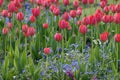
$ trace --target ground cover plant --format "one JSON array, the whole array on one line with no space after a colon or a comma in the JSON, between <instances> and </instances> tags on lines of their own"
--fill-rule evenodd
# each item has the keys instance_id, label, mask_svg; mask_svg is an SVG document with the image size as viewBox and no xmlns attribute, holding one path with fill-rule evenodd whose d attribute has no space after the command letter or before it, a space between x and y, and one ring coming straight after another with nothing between
<instances>
[{"instance_id":1,"label":"ground cover plant","mask_svg":"<svg viewBox=\"0 0 120 80\"><path fill-rule=\"evenodd\" d=\"M0 0L0 80L120 80L120 23L120 0Z\"/></svg>"}]
</instances>

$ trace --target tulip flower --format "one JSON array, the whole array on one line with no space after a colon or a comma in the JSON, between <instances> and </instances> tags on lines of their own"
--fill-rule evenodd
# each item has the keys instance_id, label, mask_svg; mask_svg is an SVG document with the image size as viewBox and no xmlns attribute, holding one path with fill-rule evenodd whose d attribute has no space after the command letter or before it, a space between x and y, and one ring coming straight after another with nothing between
<instances>
[{"instance_id":1,"label":"tulip flower","mask_svg":"<svg viewBox=\"0 0 120 80\"><path fill-rule=\"evenodd\" d=\"M17 13L16 18L20 21L22 21L24 18L24 14L22 12L18 12L20 13Z\"/></svg>"},{"instance_id":2,"label":"tulip flower","mask_svg":"<svg viewBox=\"0 0 120 80\"><path fill-rule=\"evenodd\" d=\"M33 8L32 11L32 15L36 17L38 17L40 15L40 11L39 8Z\"/></svg>"},{"instance_id":3,"label":"tulip flower","mask_svg":"<svg viewBox=\"0 0 120 80\"><path fill-rule=\"evenodd\" d=\"M44 54L48 55L49 53L50 55L51 49L47 47L45 48L44 49Z\"/></svg>"},{"instance_id":4,"label":"tulip flower","mask_svg":"<svg viewBox=\"0 0 120 80\"><path fill-rule=\"evenodd\" d=\"M75 18L77 14L76 11L77 10L71 10L70 12L70 16L73 18Z\"/></svg>"},{"instance_id":5,"label":"tulip flower","mask_svg":"<svg viewBox=\"0 0 120 80\"><path fill-rule=\"evenodd\" d=\"M54 39L59 42L62 41L62 34L61 33L57 33L54 35Z\"/></svg>"},{"instance_id":6,"label":"tulip flower","mask_svg":"<svg viewBox=\"0 0 120 80\"><path fill-rule=\"evenodd\" d=\"M29 18L29 19L31 23L35 22L36 18L35 16L31 15Z\"/></svg>"},{"instance_id":7,"label":"tulip flower","mask_svg":"<svg viewBox=\"0 0 120 80\"><path fill-rule=\"evenodd\" d=\"M70 1L68 0L63 0L63 4L66 6L69 5Z\"/></svg>"},{"instance_id":8,"label":"tulip flower","mask_svg":"<svg viewBox=\"0 0 120 80\"><path fill-rule=\"evenodd\" d=\"M48 27L48 23L44 23L43 26L44 29L47 29Z\"/></svg>"},{"instance_id":9,"label":"tulip flower","mask_svg":"<svg viewBox=\"0 0 120 80\"><path fill-rule=\"evenodd\" d=\"M103 32L105 33L100 34L100 40L104 42L108 40L108 32Z\"/></svg>"},{"instance_id":10,"label":"tulip flower","mask_svg":"<svg viewBox=\"0 0 120 80\"><path fill-rule=\"evenodd\" d=\"M7 35L9 30L7 27L4 27L2 30L2 34Z\"/></svg>"},{"instance_id":11,"label":"tulip flower","mask_svg":"<svg viewBox=\"0 0 120 80\"><path fill-rule=\"evenodd\" d=\"M83 34L87 33L87 26L85 25L80 25L79 28L79 32Z\"/></svg>"}]
</instances>

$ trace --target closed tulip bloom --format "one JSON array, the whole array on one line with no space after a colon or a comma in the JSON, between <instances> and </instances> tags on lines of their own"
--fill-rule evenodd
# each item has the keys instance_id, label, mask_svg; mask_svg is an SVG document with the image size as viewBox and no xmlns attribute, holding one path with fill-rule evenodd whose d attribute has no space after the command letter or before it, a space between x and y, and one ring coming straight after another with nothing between
<instances>
[{"instance_id":1,"label":"closed tulip bloom","mask_svg":"<svg viewBox=\"0 0 120 80\"><path fill-rule=\"evenodd\" d=\"M48 23L44 23L43 26L44 29L47 29L48 27Z\"/></svg>"},{"instance_id":2,"label":"closed tulip bloom","mask_svg":"<svg viewBox=\"0 0 120 80\"><path fill-rule=\"evenodd\" d=\"M112 5L110 8L110 9L114 14L116 12L115 5Z\"/></svg>"},{"instance_id":3,"label":"closed tulip bloom","mask_svg":"<svg viewBox=\"0 0 120 80\"><path fill-rule=\"evenodd\" d=\"M36 18L35 16L31 15L29 18L29 19L31 23L35 22Z\"/></svg>"},{"instance_id":4,"label":"closed tulip bloom","mask_svg":"<svg viewBox=\"0 0 120 80\"><path fill-rule=\"evenodd\" d=\"M0 0L0 6L2 6L2 5L4 1L5 0Z\"/></svg>"},{"instance_id":5,"label":"closed tulip bloom","mask_svg":"<svg viewBox=\"0 0 120 80\"><path fill-rule=\"evenodd\" d=\"M70 1L68 0L63 0L63 4L66 6L69 5Z\"/></svg>"},{"instance_id":6,"label":"closed tulip bloom","mask_svg":"<svg viewBox=\"0 0 120 80\"><path fill-rule=\"evenodd\" d=\"M50 8L50 9L53 13L54 8L56 8L56 6L55 5L51 5Z\"/></svg>"},{"instance_id":7,"label":"closed tulip bloom","mask_svg":"<svg viewBox=\"0 0 120 80\"><path fill-rule=\"evenodd\" d=\"M17 8L21 8L22 6L20 2L20 0L14 0L14 3Z\"/></svg>"},{"instance_id":8,"label":"closed tulip bloom","mask_svg":"<svg viewBox=\"0 0 120 80\"><path fill-rule=\"evenodd\" d=\"M2 10L2 13L1 13L3 17L8 17L8 10Z\"/></svg>"},{"instance_id":9,"label":"closed tulip bloom","mask_svg":"<svg viewBox=\"0 0 120 80\"><path fill-rule=\"evenodd\" d=\"M100 4L101 8L104 8L106 6L106 2L105 1L101 1Z\"/></svg>"},{"instance_id":10,"label":"closed tulip bloom","mask_svg":"<svg viewBox=\"0 0 120 80\"><path fill-rule=\"evenodd\" d=\"M100 13L95 13L94 15L96 19L97 23L101 21L103 15Z\"/></svg>"},{"instance_id":11,"label":"closed tulip bloom","mask_svg":"<svg viewBox=\"0 0 120 80\"><path fill-rule=\"evenodd\" d=\"M15 4L12 2L11 1L8 5L8 11L11 12L15 12L16 8Z\"/></svg>"},{"instance_id":12,"label":"closed tulip bloom","mask_svg":"<svg viewBox=\"0 0 120 80\"><path fill-rule=\"evenodd\" d=\"M8 28L11 29L12 29L13 26L11 22L8 22L7 25Z\"/></svg>"},{"instance_id":13,"label":"closed tulip bloom","mask_svg":"<svg viewBox=\"0 0 120 80\"><path fill-rule=\"evenodd\" d=\"M56 17L57 16L60 14L60 9L56 7L56 8L53 9L53 13Z\"/></svg>"},{"instance_id":14,"label":"closed tulip bloom","mask_svg":"<svg viewBox=\"0 0 120 80\"><path fill-rule=\"evenodd\" d=\"M33 8L32 11L32 15L36 17L38 17L40 15L40 11L39 8Z\"/></svg>"},{"instance_id":15,"label":"closed tulip bloom","mask_svg":"<svg viewBox=\"0 0 120 80\"><path fill-rule=\"evenodd\" d=\"M76 10L72 10L70 11L70 15L73 19L74 18L77 16Z\"/></svg>"},{"instance_id":16,"label":"closed tulip bloom","mask_svg":"<svg viewBox=\"0 0 120 80\"><path fill-rule=\"evenodd\" d=\"M40 5L42 4L42 0L36 0L36 2L39 6Z\"/></svg>"},{"instance_id":17,"label":"closed tulip bloom","mask_svg":"<svg viewBox=\"0 0 120 80\"><path fill-rule=\"evenodd\" d=\"M44 54L48 55L49 53L50 55L51 49L47 47L45 48L44 49Z\"/></svg>"},{"instance_id":18,"label":"closed tulip bloom","mask_svg":"<svg viewBox=\"0 0 120 80\"><path fill-rule=\"evenodd\" d=\"M109 16L108 15L104 15L102 18L102 20L104 23L108 23L109 21Z\"/></svg>"},{"instance_id":19,"label":"closed tulip bloom","mask_svg":"<svg viewBox=\"0 0 120 80\"><path fill-rule=\"evenodd\" d=\"M79 20L75 23L79 26L82 24L82 21Z\"/></svg>"},{"instance_id":20,"label":"closed tulip bloom","mask_svg":"<svg viewBox=\"0 0 120 80\"><path fill-rule=\"evenodd\" d=\"M88 4L88 0L82 0L82 2L84 5Z\"/></svg>"},{"instance_id":21,"label":"closed tulip bloom","mask_svg":"<svg viewBox=\"0 0 120 80\"><path fill-rule=\"evenodd\" d=\"M88 17L84 17L82 20L82 22L84 25L88 25L89 24L89 20Z\"/></svg>"},{"instance_id":22,"label":"closed tulip bloom","mask_svg":"<svg viewBox=\"0 0 120 80\"><path fill-rule=\"evenodd\" d=\"M61 33L57 33L54 35L54 39L59 42L62 41L62 34Z\"/></svg>"},{"instance_id":23,"label":"closed tulip bloom","mask_svg":"<svg viewBox=\"0 0 120 80\"><path fill-rule=\"evenodd\" d=\"M73 3L73 5L76 9L79 5L79 1L78 0L74 0Z\"/></svg>"},{"instance_id":24,"label":"closed tulip bloom","mask_svg":"<svg viewBox=\"0 0 120 80\"><path fill-rule=\"evenodd\" d=\"M22 31L26 33L28 29L28 25L27 24L23 24L25 25L22 25Z\"/></svg>"},{"instance_id":25,"label":"closed tulip bloom","mask_svg":"<svg viewBox=\"0 0 120 80\"><path fill-rule=\"evenodd\" d=\"M97 21L96 20L95 16L93 15L92 15L88 17L89 21L90 26L91 25L95 25Z\"/></svg>"},{"instance_id":26,"label":"closed tulip bloom","mask_svg":"<svg viewBox=\"0 0 120 80\"><path fill-rule=\"evenodd\" d=\"M82 8L80 7L78 7L76 12L78 16L79 14L79 17L82 13Z\"/></svg>"},{"instance_id":27,"label":"closed tulip bloom","mask_svg":"<svg viewBox=\"0 0 120 80\"><path fill-rule=\"evenodd\" d=\"M64 20L68 21L69 19L69 13L67 12L65 12L62 17Z\"/></svg>"},{"instance_id":28,"label":"closed tulip bloom","mask_svg":"<svg viewBox=\"0 0 120 80\"><path fill-rule=\"evenodd\" d=\"M89 5L90 4L94 4L94 0L88 0Z\"/></svg>"},{"instance_id":29,"label":"closed tulip bloom","mask_svg":"<svg viewBox=\"0 0 120 80\"><path fill-rule=\"evenodd\" d=\"M80 25L79 28L79 32L83 34L87 33L87 26L85 25Z\"/></svg>"},{"instance_id":30,"label":"closed tulip bloom","mask_svg":"<svg viewBox=\"0 0 120 80\"><path fill-rule=\"evenodd\" d=\"M2 34L7 35L9 30L7 29L9 28L5 27L2 29Z\"/></svg>"},{"instance_id":31,"label":"closed tulip bloom","mask_svg":"<svg viewBox=\"0 0 120 80\"><path fill-rule=\"evenodd\" d=\"M103 1L106 3L108 3L108 0L100 0L100 2Z\"/></svg>"},{"instance_id":32,"label":"closed tulip bloom","mask_svg":"<svg viewBox=\"0 0 120 80\"><path fill-rule=\"evenodd\" d=\"M108 32L103 32L105 33L100 34L100 40L104 42L108 40Z\"/></svg>"},{"instance_id":33,"label":"closed tulip bloom","mask_svg":"<svg viewBox=\"0 0 120 80\"><path fill-rule=\"evenodd\" d=\"M105 6L104 9L103 9L105 13L108 13L109 11L109 7L107 6Z\"/></svg>"},{"instance_id":34,"label":"closed tulip bloom","mask_svg":"<svg viewBox=\"0 0 120 80\"><path fill-rule=\"evenodd\" d=\"M69 23L68 22L64 20L60 20L58 23L58 25L60 29L64 29L68 27L69 25Z\"/></svg>"},{"instance_id":35,"label":"closed tulip bloom","mask_svg":"<svg viewBox=\"0 0 120 80\"><path fill-rule=\"evenodd\" d=\"M115 7L116 12L120 12L120 4L117 4Z\"/></svg>"},{"instance_id":36,"label":"closed tulip bloom","mask_svg":"<svg viewBox=\"0 0 120 80\"><path fill-rule=\"evenodd\" d=\"M114 38L115 42L120 42L120 34L115 34Z\"/></svg>"},{"instance_id":37,"label":"closed tulip bloom","mask_svg":"<svg viewBox=\"0 0 120 80\"><path fill-rule=\"evenodd\" d=\"M114 21L116 24L120 24L120 13L116 13L115 15L114 13Z\"/></svg>"},{"instance_id":38,"label":"closed tulip bloom","mask_svg":"<svg viewBox=\"0 0 120 80\"><path fill-rule=\"evenodd\" d=\"M24 19L24 14L22 12L18 12L16 16L16 18L20 21Z\"/></svg>"},{"instance_id":39,"label":"closed tulip bloom","mask_svg":"<svg viewBox=\"0 0 120 80\"><path fill-rule=\"evenodd\" d=\"M30 36L36 35L35 34L36 31L34 27L28 27L27 32L29 35Z\"/></svg>"}]
</instances>

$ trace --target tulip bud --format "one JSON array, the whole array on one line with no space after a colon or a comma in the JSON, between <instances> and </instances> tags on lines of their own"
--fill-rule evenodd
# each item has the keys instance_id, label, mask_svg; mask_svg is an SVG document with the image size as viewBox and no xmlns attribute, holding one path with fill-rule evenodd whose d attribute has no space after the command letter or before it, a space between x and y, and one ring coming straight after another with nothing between
<instances>
[{"instance_id":1,"label":"tulip bud","mask_svg":"<svg viewBox=\"0 0 120 80\"><path fill-rule=\"evenodd\" d=\"M108 32L103 32L105 33L100 34L100 40L104 42L108 40Z\"/></svg>"},{"instance_id":2,"label":"tulip bud","mask_svg":"<svg viewBox=\"0 0 120 80\"><path fill-rule=\"evenodd\" d=\"M48 23L44 23L43 26L44 29L47 29L48 27Z\"/></svg>"},{"instance_id":3,"label":"tulip bud","mask_svg":"<svg viewBox=\"0 0 120 80\"><path fill-rule=\"evenodd\" d=\"M39 8L33 8L32 11L33 16L38 17L40 15L40 11Z\"/></svg>"},{"instance_id":4,"label":"tulip bud","mask_svg":"<svg viewBox=\"0 0 120 80\"><path fill-rule=\"evenodd\" d=\"M36 19L32 14L29 19L31 23L35 22Z\"/></svg>"},{"instance_id":5,"label":"tulip bud","mask_svg":"<svg viewBox=\"0 0 120 80\"><path fill-rule=\"evenodd\" d=\"M115 42L120 42L120 34L115 34L114 38Z\"/></svg>"},{"instance_id":6,"label":"tulip bud","mask_svg":"<svg viewBox=\"0 0 120 80\"><path fill-rule=\"evenodd\" d=\"M73 18L75 18L77 14L76 11L77 10L71 10L70 12L70 16Z\"/></svg>"},{"instance_id":7,"label":"tulip bud","mask_svg":"<svg viewBox=\"0 0 120 80\"><path fill-rule=\"evenodd\" d=\"M54 35L54 39L59 42L62 41L62 34L61 33L57 33Z\"/></svg>"},{"instance_id":8,"label":"tulip bud","mask_svg":"<svg viewBox=\"0 0 120 80\"><path fill-rule=\"evenodd\" d=\"M85 34L87 32L87 28L86 25L80 25L79 30L80 33Z\"/></svg>"},{"instance_id":9,"label":"tulip bud","mask_svg":"<svg viewBox=\"0 0 120 80\"><path fill-rule=\"evenodd\" d=\"M12 29L12 25L13 26L11 22L8 22L7 25L9 29Z\"/></svg>"},{"instance_id":10,"label":"tulip bud","mask_svg":"<svg viewBox=\"0 0 120 80\"><path fill-rule=\"evenodd\" d=\"M50 55L51 49L47 47L45 48L44 49L44 54L48 55L49 53Z\"/></svg>"},{"instance_id":11,"label":"tulip bud","mask_svg":"<svg viewBox=\"0 0 120 80\"><path fill-rule=\"evenodd\" d=\"M22 12L18 12L20 13L17 13L16 18L20 21L24 19L24 14Z\"/></svg>"},{"instance_id":12,"label":"tulip bud","mask_svg":"<svg viewBox=\"0 0 120 80\"><path fill-rule=\"evenodd\" d=\"M9 28L4 27L2 30L2 34L7 35L9 30L7 29Z\"/></svg>"},{"instance_id":13,"label":"tulip bud","mask_svg":"<svg viewBox=\"0 0 120 80\"><path fill-rule=\"evenodd\" d=\"M8 10L2 10L2 16L4 17L8 17Z\"/></svg>"}]
</instances>

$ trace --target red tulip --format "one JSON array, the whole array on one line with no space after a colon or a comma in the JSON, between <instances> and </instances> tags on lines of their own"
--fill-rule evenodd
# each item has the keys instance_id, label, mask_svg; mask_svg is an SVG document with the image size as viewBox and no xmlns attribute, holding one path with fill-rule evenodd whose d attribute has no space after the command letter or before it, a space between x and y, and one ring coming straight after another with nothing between
<instances>
[{"instance_id":1,"label":"red tulip","mask_svg":"<svg viewBox=\"0 0 120 80\"><path fill-rule=\"evenodd\" d=\"M24 19L24 14L22 12L18 12L20 13L17 13L16 18L20 21Z\"/></svg>"},{"instance_id":2,"label":"red tulip","mask_svg":"<svg viewBox=\"0 0 120 80\"><path fill-rule=\"evenodd\" d=\"M113 4L110 5L110 9L114 14L116 12L115 5Z\"/></svg>"},{"instance_id":3,"label":"red tulip","mask_svg":"<svg viewBox=\"0 0 120 80\"><path fill-rule=\"evenodd\" d=\"M87 29L86 25L80 25L79 28L79 32L83 34L87 33Z\"/></svg>"},{"instance_id":4,"label":"red tulip","mask_svg":"<svg viewBox=\"0 0 120 80\"><path fill-rule=\"evenodd\" d=\"M79 1L78 0L74 0L73 3L73 5L76 9L79 5Z\"/></svg>"},{"instance_id":5,"label":"red tulip","mask_svg":"<svg viewBox=\"0 0 120 80\"><path fill-rule=\"evenodd\" d=\"M68 0L63 0L63 4L66 6L69 5L70 1Z\"/></svg>"},{"instance_id":6,"label":"red tulip","mask_svg":"<svg viewBox=\"0 0 120 80\"><path fill-rule=\"evenodd\" d=\"M56 7L56 8L53 9L53 13L56 17L57 16L60 14L60 9Z\"/></svg>"},{"instance_id":7,"label":"red tulip","mask_svg":"<svg viewBox=\"0 0 120 80\"><path fill-rule=\"evenodd\" d=\"M11 1L8 5L8 11L13 12L15 12L16 8L14 3L12 2Z\"/></svg>"},{"instance_id":8,"label":"red tulip","mask_svg":"<svg viewBox=\"0 0 120 80\"><path fill-rule=\"evenodd\" d=\"M58 23L58 25L60 29L64 29L68 27L69 25L69 23L68 22L64 20L60 20Z\"/></svg>"},{"instance_id":9,"label":"red tulip","mask_svg":"<svg viewBox=\"0 0 120 80\"><path fill-rule=\"evenodd\" d=\"M100 34L100 40L104 42L108 40L108 32L103 32L105 33Z\"/></svg>"},{"instance_id":10,"label":"red tulip","mask_svg":"<svg viewBox=\"0 0 120 80\"><path fill-rule=\"evenodd\" d=\"M90 26L91 25L95 25L97 21L94 15L92 15L88 17L89 21Z\"/></svg>"},{"instance_id":11,"label":"red tulip","mask_svg":"<svg viewBox=\"0 0 120 80\"><path fill-rule=\"evenodd\" d=\"M94 15L96 19L97 23L101 21L103 15L100 13L95 13Z\"/></svg>"},{"instance_id":12,"label":"red tulip","mask_svg":"<svg viewBox=\"0 0 120 80\"><path fill-rule=\"evenodd\" d=\"M104 8L106 6L106 2L105 1L101 1L100 4L101 8Z\"/></svg>"},{"instance_id":13,"label":"red tulip","mask_svg":"<svg viewBox=\"0 0 120 80\"><path fill-rule=\"evenodd\" d=\"M82 21L79 20L75 23L79 26L82 24Z\"/></svg>"},{"instance_id":14,"label":"red tulip","mask_svg":"<svg viewBox=\"0 0 120 80\"><path fill-rule=\"evenodd\" d=\"M14 3L17 8L21 8L22 6L20 2L20 0L14 0Z\"/></svg>"},{"instance_id":15,"label":"red tulip","mask_svg":"<svg viewBox=\"0 0 120 80\"><path fill-rule=\"evenodd\" d=\"M76 11L77 10L71 10L70 12L70 16L73 18L75 18L77 14Z\"/></svg>"},{"instance_id":16,"label":"red tulip","mask_svg":"<svg viewBox=\"0 0 120 80\"><path fill-rule=\"evenodd\" d=\"M83 8L79 7L77 9L77 13L76 11L77 15L81 15L82 13L82 9Z\"/></svg>"},{"instance_id":17,"label":"red tulip","mask_svg":"<svg viewBox=\"0 0 120 80\"><path fill-rule=\"evenodd\" d=\"M50 48L46 47L45 49L44 47L44 52L46 55L50 54L51 50Z\"/></svg>"},{"instance_id":18,"label":"red tulip","mask_svg":"<svg viewBox=\"0 0 120 80\"><path fill-rule=\"evenodd\" d=\"M88 0L89 5L90 4L94 4L94 0Z\"/></svg>"},{"instance_id":19,"label":"red tulip","mask_svg":"<svg viewBox=\"0 0 120 80\"><path fill-rule=\"evenodd\" d=\"M3 17L8 17L8 10L2 10L2 13L1 13Z\"/></svg>"},{"instance_id":20,"label":"red tulip","mask_svg":"<svg viewBox=\"0 0 120 80\"><path fill-rule=\"evenodd\" d=\"M54 35L54 39L59 42L62 41L62 34L61 33L57 33Z\"/></svg>"},{"instance_id":21,"label":"red tulip","mask_svg":"<svg viewBox=\"0 0 120 80\"><path fill-rule=\"evenodd\" d=\"M108 3L108 0L100 0L100 2L103 1L106 3Z\"/></svg>"},{"instance_id":22,"label":"red tulip","mask_svg":"<svg viewBox=\"0 0 120 80\"><path fill-rule=\"evenodd\" d=\"M120 34L115 34L114 38L115 42L120 42Z\"/></svg>"},{"instance_id":23,"label":"red tulip","mask_svg":"<svg viewBox=\"0 0 120 80\"><path fill-rule=\"evenodd\" d=\"M22 24L22 31L26 33L27 33L28 27L27 23L26 25L25 23L23 26Z\"/></svg>"},{"instance_id":24,"label":"red tulip","mask_svg":"<svg viewBox=\"0 0 120 80\"><path fill-rule=\"evenodd\" d=\"M34 35L36 31L35 28L31 27L28 27L27 32L29 35L29 36L33 36Z\"/></svg>"},{"instance_id":25,"label":"red tulip","mask_svg":"<svg viewBox=\"0 0 120 80\"><path fill-rule=\"evenodd\" d=\"M4 1L5 0L0 0L0 6L2 6L2 5Z\"/></svg>"},{"instance_id":26,"label":"red tulip","mask_svg":"<svg viewBox=\"0 0 120 80\"><path fill-rule=\"evenodd\" d=\"M40 11L39 8L33 8L32 11L33 16L38 17L40 15Z\"/></svg>"},{"instance_id":27,"label":"red tulip","mask_svg":"<svg viewBox=\"0 0 120 80\"><path fill-rule=\"evenodd\" d=\"M36 19L35 16L31 15L29 19L31 23L32 21L32 23L35 22Z\"/></svg>"},{"instance_id":28,"label":"red tulip","mask_svg":"<svg viewBox=\"0 0 120 80\"><path fill-rule=\"evenodd\" d=\"M88 25L89 24L89 20L88 17L84 17L82 20L82 22L84 25Z\"/></svg>"},{"instance_id":29,"label":"red tulip","mask_svg":"<svg viewBox=\"0 0 120 80\"><path fill-rule=\"evenodd\" d=\"M109 7L107 6L104 7L104 12L107 13L109 12Z\"/></svg>"},{"instance_id":30,"label":"red tulip","mask_svg":"<svg viewBox=\"0 0 120 80\"><path fill-rule=\"evenodd\" d=\"M56 8L56 6L55 5L51 5L50 8L50 9L53 13L54 8Z\"/></svg>"},{"instance_id":31,"label":"red tulip","mask_svg":"<svg viewBox=\"0 0 120 80\"><path fill-rule=\"evenodd\" d=\"M82 0L82 2L84 5L88 4L88 0Z\"/></svg>"},{"instance_id":32,"label":"red tulip","mask_svg":"<svg viewBox=\"0 0 120 80\"><path fill-rule=\"evenodd\" d=\"M7 35L9 30L7 29L9 28L5 27L2 29L2 34Z\"/></svg>"},{"instance_id":33,"label":"red tulip","mask_svg":"<svg viewBox=\"0 0 120 80\"><path fill-rule=\"evenodd\" d=\"M48 23L44 23L43 26L44 29L47 29L48 27Z\"/></svg>"},{"instance_id":34,"label":"red tulip","mask_svg":"<svg viewBox=\"0 0 120 80\"><path fill-rule=\"evenodd\" d=\"M114 21L116 24L120 24L120 13L116 13L115 15L114 13Z\"/></svg>"},{"instance_id":35,"label":"red tulip","mask_svg":"<svg viewBox=\"0 0 120 80\"><path fill-rule=\"evenodd\" d=\"M36 0L36 2L39 6L40 5L42 4L42 0Z\"/></svg>"},{"instance_id":36,"label":"red tulip","mask_svg":"<svg viewBox=\"0 0 120 80\"><path fill-rule=\"evenodd\" d=\"M109 21L109 17L106 15L105 14L102 18L102 20L104 23L108 23Z\"/></svg>"},{"instance_id":37,"label":"red tulip","mask_svg":"<svg viewBox=\"0 0 120 80\"><path fill-rule=\"evenodd\" d=\"M120 4L117 4L115 7L116 12L120 12Z\"/></svg>"},{"instance_id":38,"label":"red tulip","mask_svg":"<svg viewBox=\"0 0 120 80\"><path fill-rule=\"evenodd\" d=\"M68 21L69 19L69 13L67 12L65 12L62 17L64 20Z\"/></svg>"},{"instance_id":39,"label":"red tulip","mask_svg":"<svg viewBox=\"0 0 120 80\"><path fill-rule=\"evenodd\" d=\"M12 25L13 26L11 22L8 22L7 25L9 29L12 29Z\"/></svg>"}]
</instances>

